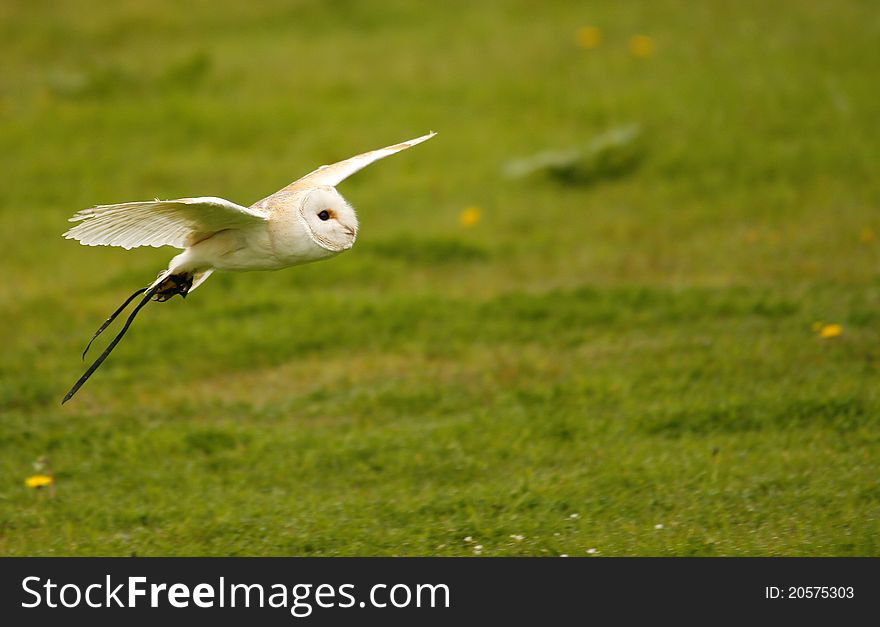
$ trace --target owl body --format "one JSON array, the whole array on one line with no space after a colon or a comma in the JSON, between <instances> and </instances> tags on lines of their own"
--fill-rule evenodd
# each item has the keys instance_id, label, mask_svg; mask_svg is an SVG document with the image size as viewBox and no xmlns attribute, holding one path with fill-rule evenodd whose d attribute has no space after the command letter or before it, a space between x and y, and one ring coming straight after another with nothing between
<instances>
[{"instance_id":1,"label":"owl body","mask_svg":"<svg viewBox=\"0 0 880 627\"><path fill-rule=\"evenodd\" d=\"M350 249L354 244L357 235L358 223L355 211L333 187L323 186L309 189L292 191L284 189L252 205L249 209L270 215L272 219L223 230L195 243L171 260L168 269L170 273L198 273L208 270L233 271L270 271L326 259Z\"/></svg>"}]
</instances>

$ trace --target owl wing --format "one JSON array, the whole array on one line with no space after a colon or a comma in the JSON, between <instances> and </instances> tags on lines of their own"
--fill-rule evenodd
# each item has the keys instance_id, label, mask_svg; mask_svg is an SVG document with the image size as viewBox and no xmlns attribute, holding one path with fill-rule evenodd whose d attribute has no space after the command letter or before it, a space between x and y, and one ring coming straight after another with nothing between
<instances>
[{"instance_id":1,"label":"owl wing","mask_svg":"<svg viewBox=\"0 0 880 627\"><path fill-rule=\"evenodd\" d=\"M286 189L290 189L325 185L334 187L347 178L370 164L376 161L416 145L433 137L437 134L431 131L429 134L404 142L383 148L367 152L330 165L323 165L291 184Z\"/></svg>"},{"instance_id":2,"label":"owl wing","mask_svg":"<svg viewBox=\"0 0 880 627\"><path fill-rule=\"evenodd\" d=\"M77 212L69 221L81 223L64 233L64 238L77 240L84 245L94 246L101 245L118 246L127 249L143 246L159 247L167 245L183 249L218 231L233 228L244 228L269 219L269 215L257 209L246 208L221 198L211 197L199 197L160 201L134 202L97 206Z\"/></svg>"}]
</instances>

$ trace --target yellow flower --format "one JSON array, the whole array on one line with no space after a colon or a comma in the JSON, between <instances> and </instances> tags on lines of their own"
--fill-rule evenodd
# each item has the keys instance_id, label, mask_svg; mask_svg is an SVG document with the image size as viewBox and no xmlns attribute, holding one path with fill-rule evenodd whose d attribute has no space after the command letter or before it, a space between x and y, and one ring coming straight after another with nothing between
<instances>
[{"instance_id":1,"label":"yellow flower","mask_svg":"<svg viewBox=\"0 0 880 627\"><path fill-rule=\"evenodd\" d=\"M654 55L655 51L655 45L654 41L651 37L644 35L635 35L630 40L630 51L635 57L642 58L648 58Z\"/></svg>"},{"instance_id":2,"label":"yellow flower","mask_svg":"<svg viewBox=\"0 0 880 627\"><path fill-rule=\"evenodd\" d=\"M587 49L592 49L597 47L601 44L602 36L601 32L597 27L591 26L582 26L576 32L576 42L579 47Z\"/></svg>"},{"instance_id":3,"label":"yellow flower","mask_svg":"<svg viewBox=\"0 0 880 627\"><path fill-rule=\"evenodd\" d=\"M31 488L38 489L51 485L54 481L53 477L48 475L34 475L29 477L25 481L26 485Z\"/></svg>"},{"instance_id":4,"label":"yellow flower","mask_svg":"<svg viewBox=\"0 0 880 627\"><path fill-rule=\"evenodd\" d=\"M866 244L872 243L875 239L875 233L870 227L866 227L861 230L860 235L860 239L861 243Z\"/></svg>"},{"instance_id":5,"label":"yellow flower","mask_svg":"<svg viewBox=\"0 0 880 627\"><path fill-rule=\"evenodd\" d=\"M480 208L475 206L471 206L466 208L460 213L459 218L460 223L463 227L468 228L472 227L480 220L481 214Z\"/></svg>"},{"instance_id":6,"label":"yellow flower","mask_svg":"<svg viewBox=\"0 0 880 627\"><path fill-rule=\"evenodd\" d=\"M837 324L828 324L823 326L819 331L820 338L827 339L838 337L842 334L842 329L841 325Z\"/></svg>"}]
</instances>

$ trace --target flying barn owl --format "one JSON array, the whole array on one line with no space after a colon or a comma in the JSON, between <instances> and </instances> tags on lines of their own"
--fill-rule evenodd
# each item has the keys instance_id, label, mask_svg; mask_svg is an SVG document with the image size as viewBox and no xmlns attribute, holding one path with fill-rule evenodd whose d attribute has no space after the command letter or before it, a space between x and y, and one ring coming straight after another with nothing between
<instances>
[{"instance_id":1,"label":"flying barn owl","mask_svg":"<svg viewBox=\"0 0 880 627\"><path fill-rule=\"evenodd\" d=\"M105 245L130 249L143 246L171 246L182 250L150 285L136 291L102 324L83 353L83 359L91 344L136 297L143 295L117 336L64 397L62 404L68 401L103 362L123 337L139 311L149 300L164 301L178 294L184 297L199 286L215 271L275 270L329 258L352 248L358 232L358 221L354 210L335 188L339 183L373 162L419 144L435 136L433 132L418 138L365 153L331 165L324 165L247 208L216 196L102 205L79 211L69 221L80 223L64 233L64 237L90 246Z\"/></svg>"}]
</instances>

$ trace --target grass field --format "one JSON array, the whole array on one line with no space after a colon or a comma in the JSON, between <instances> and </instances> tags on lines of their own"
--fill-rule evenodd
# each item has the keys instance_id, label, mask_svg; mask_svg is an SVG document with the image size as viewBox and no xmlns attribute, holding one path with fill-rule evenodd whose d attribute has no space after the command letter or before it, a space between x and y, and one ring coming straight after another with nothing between
<instances>
[{"instance_id":1,"label":"grass field","mask_svg":"<svg viewBox=\"0 0 880 627\"><path fill-rule=\"evenodd\" d=\"M0 555L880 555L880 120L878 115L880 15L874 2L368 2L151 3L63 4L9 1L0 4L0 205L3 280L0 293ZM428 132L436 139L371 167L339 186L359 212L361 231L354 250L330 261L274 273L216 275L188 299L149 306L109 361L65 407L59 401L84 368L78 356L94 329L131 291L155 278L174 250L86 248L60 238L73 211L99 203L213 194L248 205L319 165ZM583 146L601 134L629 124L642 130L621 167L599 167L586 181L504 177L507 161L546 150ZM47 456L55 479L54 494L24 486L38 457Z\"/></svg>"}]
</instances>

